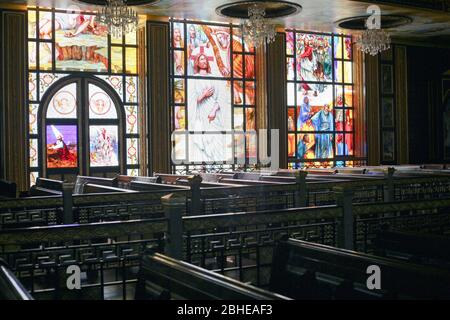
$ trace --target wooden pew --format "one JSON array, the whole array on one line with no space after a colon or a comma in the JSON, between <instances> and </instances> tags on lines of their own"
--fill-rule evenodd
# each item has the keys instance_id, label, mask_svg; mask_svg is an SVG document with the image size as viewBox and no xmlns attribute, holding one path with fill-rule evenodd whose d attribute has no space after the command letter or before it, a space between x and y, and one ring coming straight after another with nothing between
<instances>
[{"instance_id":1,"label":"wooden pew","mask_svg":"<svg viewBox=\"0 0 450 320\"><path fill-rule=\"evenodd\" d=\"M285 239L277 244L274 255L271 273L270 290L297 299L311 298L332 299L450 299L450 272L446 270L375 256L299 240ZM366 284L368 277L367 268L372 265L380 267L381 279L381 289L369 290Z\"/></svg>"},{"instance_id":2,"label":"wooden pew","mask_svg":"<svg viewBox=\"0 0 450 320\"><path fill-rule=\"evenodd\" d=\"M33 298L23 286L10 269L6 262L0 259L0 300L33 300Z\"/></svg>"},{"instance_id":3,"label":"wooden pew","mask_svg":"<svg viewBox=\"0 0 450 320\"><path fill-rule=\"evenodd\" d=\"M161 183L170 184L177 184L177 181L180 179L186 179L190 176L188 175L184 175L168 174L158 173L154 173L153 175L161 178Z\"/></svg>"},{"instance_id":4,"label":"wooden pew","mask_svg":"<svg viewBox=\"0 0 450 320\"><path fill-rule=\"evenodd\" d=\"M30 189L29 196L58 196L62 195L63 187L63 181L38 177L36 181L36 184L31 187Z\"/></svg>"},{"instance_id":5,"label":"wooden pew","mask_svg":"<svg viewBox=\"0 0 450 320\"><path fill-rule=\"evenodd\" d=\"M0 199L3 198L16 198L17 196L17 187L16 183L12 182L2 179L0 179Z\"/></svg>"},{"instance_id":6,"label":"wooden pew","mask_svg":"<svg viewBox=\"0 0 450 320\"><path fill-rule=\"evenodd\" d=\"M91 183L85 183L83 187L83 194L107 193L119 193L123 192L128 193L132 193L136 191L126 189L109 186L103 185L99 185Z\"/></svg>"},{"instance_id":7,"label":"wooden pew","mask_svg":"<svg viewBox=\"0 0 450 320\"><path fill-rule=\"evenodd\" d=\"M382 230L376 234L376 238L373 240L375 248L375 254L391 258L395 258L410 261L426 264L433 265L437 267L445 267L450 268L450 235L446 236L440 235L424 234L409 232L405 232Z\"/></svg>"},{"instance_id":8,"label":"wooden pew","mask_svg":"<svg viewBox=\"0 0 450 320\"><path fill-rule=\"evenodd\" d=\"M0 235L0 257L6 261L18 278L35 299L51 299L55 300L66 299L105 299L105 288L123 286L119 292L122 299L135 292L133 287L137 280L137 271L145 249L151 247L158 251L162 251L164 247L163 237L168 228L166 219L148 219L146 220L121 221L37 227L9 230L1 230ZM81 290L68 290L66 283L67 275L66 270L69 265L77 265L87 277L83 279Z\"/></svg>"},{"instance_id":9,"label":"wooden pew","mask_svg":"<svg viewBox=\"0 0 450 320\"><path fill-rule=\"evenodd\" d=\"M219 274L167 256L156 252L147 251L144 255L141 263L135 295L135 300L167 300L171 299L180 300L291 300L288 298L238 281Z\"/></svg>"},{"instance_id":10,"label":"wooden pew","mask_svg":"<svg viewBox=\"0 0 450 320\"><path fill-rule=\"evenodd\" d=\"M88 184L93 184L103 186L113 187L117 185L116 180L116 178L104 178L100 177L82 176L77 176L77 177L74 188L74 194L78 194L89 193L84 190L85 185Z\"/></svg>"},{"instance_id":11,"label":"wooden pew","mask_svg":"<svg viewBox=\"0 0 450 320\"><path fill-rule=\"evenodd\" d=\"M169 185L157 183L153 183L138 181L131 181L129 187L129 189L133 190L142 191L167 191L169 192L179 190L185 190L187 191L191 189L188 187L176 185Z\"/></svg>"}]
</instances>

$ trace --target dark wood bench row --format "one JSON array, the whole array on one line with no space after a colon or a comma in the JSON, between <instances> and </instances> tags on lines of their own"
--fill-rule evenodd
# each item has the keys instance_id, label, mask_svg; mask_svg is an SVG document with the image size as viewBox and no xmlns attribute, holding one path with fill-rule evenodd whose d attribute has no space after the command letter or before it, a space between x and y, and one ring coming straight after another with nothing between
<instances>
[{"instance_id":1,"label":"dark wood bench row","mask_svg":"<svg viewBox=\"0 0 450 320\"><path fill-rule=\"evenodd\" d=\"M17 196L17 187L16 183L9 181L1 179L0 180L0 199L3 198L16 198Z\"/></svg>"},{"instance_id":2,"label":"dark wood bench row","mask_svg":"<svg viewBox=\"0 0 450 320\"><path fill-rule=\"evenodd\" d=\"M224 276L219 274L167 256L159 253L149 251L144 254L140 267L139 275L135 293L135 300L166 300L170 299L181 300L288 300L288 298Z\"/></svg>"},{"instance_id":3,"label":"dark wood bench row","mask_svg":"<svg viewBox=\"0 0 450 320\"><path fill-rule=\"evenodd\" d=\"M6 262L0 259L0 300L33 300L32 296L28 292L10 269Z\"/></svg>"},{"instance_id":4,"label":"dark wood bench row","mask_svg":"<svg viewBox=\"0 0 450 320\"><path fill-rule=\"evenodd\" d=\"M450 274L448 270L410 263L333 247L299 240L287 239L279 242L275 250L271 272L270 290L297 299L450 299ZM380 267L380 289L368 289L367 282L369 277L374 271L367 272L369 266L374 265Z\"/></svg>"},{"instance_id":5,"label":"dark wood bench row","mask_svg":"<svg viewBox=\"0 0 450 320\"><path fill-rule=\"evenodd\" d=\"M444 235L424 234L411 232L383 230L376 234L376 238L374 240L374 246L375 254L386 257L432 265L440 267L447 267L450 271L450 235Z\"/></svg>"},{"instance_id":6,"label":"dark wood bench row","mask_svg":"<svg viewBox=\"0 0 450 320\"><path fill-rule=\"evenodd\" d=\"M63 191L63 181L56 180L52 179L42 178L38 177L36 180L36 184L31 187L28 196L34 197L37 196L61 196Z\"/></svg>"}]
</instances>

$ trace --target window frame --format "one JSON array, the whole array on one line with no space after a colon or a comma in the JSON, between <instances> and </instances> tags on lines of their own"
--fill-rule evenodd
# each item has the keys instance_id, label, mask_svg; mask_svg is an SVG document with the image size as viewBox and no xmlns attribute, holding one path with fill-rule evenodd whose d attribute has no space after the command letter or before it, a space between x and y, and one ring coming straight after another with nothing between
<instances>
[{"instance_id":1,"label":"window frame","mask_svg":"<svg viewBox=\"0 0 450 320\"><path fill-rule=\"evenodd\" d=\"M120 98L113 88L103 81L93 76L83 74L79 74L62 78L54 83L45 93L41 100L38 115L38 140L41 150L39 154L41 166L40 167L40 174L44 176L58 174L75 174L88 175L105 172L118 171L123 174L126 166L125 146L126 140L124 133L125 123L125 113L121 105ZM77 138L78 168L48 168L47 163L47 155L46 130L47 126L52 124L57 125L77 125ZM118 153L119 166L113 166L91 167L89 158L90 150L89 130L92 125L113 125L118 127ZM50 103L55 94L61 89L75 82L77 89L77 102L76 111L77 115L75 119L65 119L47 118L46 114ZM117 119L97 119L89 117L89 84L93 84L106 92L112 100L117 113Z\"/></svg>"}]
</instances>

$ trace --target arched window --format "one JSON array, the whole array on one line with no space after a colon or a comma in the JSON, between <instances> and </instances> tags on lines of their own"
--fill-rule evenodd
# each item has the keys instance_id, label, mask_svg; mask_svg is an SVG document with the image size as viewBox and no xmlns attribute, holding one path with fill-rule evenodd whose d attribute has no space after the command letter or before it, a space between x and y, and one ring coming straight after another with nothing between
<instances>
[{"instance_id":1,"label":"arched window","mask_svg":"<svg viewBox=\"0 0 450 320\"><path fill-rule=\"evenodd\" d=\"M120 103L120 98L106 82L90 76L74 76L65 78L53 84L43 97L38 115L39 123L39 139L41 154L41 176L49 176L69 174L94 175L108 175L108 173L123 173L125 160L124 155L124 112Z\"/></svg>"},{"instance_id":2,"label":"arched window","mask_svg":"<svg viewBox=\"0 0 450 320\"><path fill-rule=\"evenodd\" d=\"M144 127L143 111L139 104L139 82L137 64L138 41L136 31L117 38L108 34L106 28L96 20L95 12L32 7L28 8L28 125L29 169L30 185L34 184L38 176L73 181L78 173L99 176L113 176L118 172L130 175L138 175L140 168L139 154ZM104 144L108 138L112 146ZM63 141L56 139L59 134Z\"/></svg>"}]
</instances>

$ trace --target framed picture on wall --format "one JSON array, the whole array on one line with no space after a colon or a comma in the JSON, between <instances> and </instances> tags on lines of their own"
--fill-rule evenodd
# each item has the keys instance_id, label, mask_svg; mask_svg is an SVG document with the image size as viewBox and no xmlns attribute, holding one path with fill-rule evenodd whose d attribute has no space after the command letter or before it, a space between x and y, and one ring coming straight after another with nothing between
<instances>
[{"instance_id":1,"label":"framed picture on wall","mask_svg":"<svg viewBox=\"0 0 450 320\"><path fill-rule=\"evenodd\" d=\"M383 97L381 101L382 112L381 123L382 127L394 127L394 99L391 97Z\"/></svg>"},{"instance_id":2,"label":"framed picture on wall","mask_svg":"<svg viewBox=\"0 0 450 320\"><path fill-rule=\"evenodd\" d=\"M383 131L382 134L382 161L394 161L395 159L395 138L394 131Z\"/></svg>"},{"instance_id":3,"label":"framed picture on wall","mask_svg":"<svg viewBox=\"0 0 450 320\"><path fill-rule=\"evenodd\" d=\"M393 69L392 65L386 64L382 64L381 67L381 84L382 94L392 94L394 93L393 82Z\"/></svg>"}]
</instances>

